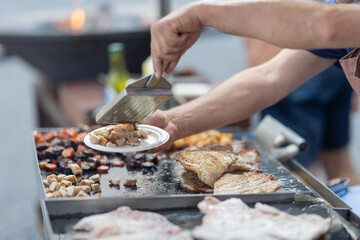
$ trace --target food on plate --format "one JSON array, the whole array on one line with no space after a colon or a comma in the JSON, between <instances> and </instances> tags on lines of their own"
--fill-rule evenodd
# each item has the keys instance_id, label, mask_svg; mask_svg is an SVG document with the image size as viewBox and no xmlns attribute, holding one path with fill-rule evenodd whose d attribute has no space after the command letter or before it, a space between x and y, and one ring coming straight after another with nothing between
<instances>
[{"instance_id":1,"label":"food on plate","mask_svg":"<svg viewBox=\"0 0 360 240\"><path fill-rule=\"evenodd\" d=\"M293 240L298 239L306 240L317 239L329 230L331 219L326 217L326 219L314 214L301 214L297 216L291 215L266 204L256 203L254 208L249 207L239 199L233 198L223 201L217 199L209 196L198 204L199 208L204 215L201 225L196 227L192 232L194 238L197 239L211 240L220 239L226 240L231 239L281 239Z\"/></svg>"},{"instance_id":2,"label":"food on plate","mask_svg":"<svg viewBox=\"0 0 360 240\"><path fill-rule=\"evenodd\" d=\"M214 194L230 194L259 193L274 192L278 189L282 187L282 186L279 182L275 180L275 176L271 174L267 176L261 173L251 172L243 172L239 173L228 173L224 174L221 178L216 181L214 185Z\"/></svg>"},{"instance_id":3,"label":"food on plate","mask_svg":"<svg viewBox=\"0 0 360 240\"><path fill-rule=\"evenodd\" d=\"M89 232L85 233L80 233L75 236L75 239L144 239L154 240L161 239L176 240L174 239L183 240L192 239L189 231L182 230L182 229L169 221L162 215L155 213L143 211L132 210L128 207L124 206L110 212L86 217L82 219L74 226L74 230L85 230Z\"/></svg>"},{"instance_id":4,"label":"food on plate","mask_svg":"<svg viewBox=\"0 0 360 240\"><path fill-rule=\"evenodd\" d=\"M181 175L180 179L181 181L182 186L187 189L193 191L201 192L205 192L212 193L213 191L213 189L209 186L204 183L199 179L197 174L195 172L191 171L184 171Z\"/></svg>"},{"instance_id":5,"label":"food on plate","mask_svg":"<svg viewBox=\"0 0 360 240\"><path fill-rule=\"evenodd\" d=\"M147 138L149 134L147 130L143 129L139 129L137 123L127 123L125 124L113 125L95 130L89 134L90 138L89 138L91 143L109 147L117 147L126 145L137 146L142 142L142 140Z\"/></svg>"},{"instance_id":6,"label":"food on plate","mask_svg":"<svg viewBox=\"0 0 360 240\"><path fill-rule=\"evenodd\" d=\"M220 131L216 130L211 130L203 132L184 138L180 139L174 142L171 147L173 149L181 149L190 146L197 146L212 145L216 144L223 145L232 146L233 142L233 134L231 133L221 133Z\"/></svg>"},{"instance_id":7,"label":"food on plate","mask_svg":"<svg viewBox=\"0 0 360 240\"><path fill-rule=\"evenodd\" d=\"M64 174L55 175L57 174L52 174L47 176L47 178L43 180L43 184L45 192L47 198L78 197L89 197L91 196L96 197L95 193L101 192L100 185L95 183L95 181L87 179L82 179L79 183L75 175L69 175L67 176Z\"/></svg>"},{"instance_id":8,"label":"food on plate","mask_svg":"<svg viewBox=\"0 0 360 240\"><path fill-rule=\"evenodd\" d=\"M189 151L179 155L178 160L185 169L195 172L198 176L200 180L209 186L213 187L216 180L220 178L220 177L227 169L230 165L235 163L236 159L236 155L223 151Z\"/></svg>"},{"instance_id":9,"label":"food on plate","mask_svg":"<svg viewBox=\"0 0 360 240\"><path fill-rule=\"evenodd\" d=\"M238 152L237 157L238 157L235 163L230 166L227 171L229 172L238 171L262 172L261 163L261 159L260 161L261 156L259 152L257 150L253 149L243 149Z\"/></svg>"}]
</instances>

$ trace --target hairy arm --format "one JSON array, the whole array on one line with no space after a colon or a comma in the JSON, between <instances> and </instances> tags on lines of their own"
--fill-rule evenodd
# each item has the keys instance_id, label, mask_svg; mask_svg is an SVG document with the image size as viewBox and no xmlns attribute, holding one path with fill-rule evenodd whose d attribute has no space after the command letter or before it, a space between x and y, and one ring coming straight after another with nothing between
<instances>
[{"instance_id":1,"label":"hairy arm","mask_svg":"<svg viewBox=\"0 0 360 240\"><path fill-rule=\"evenodd\" d=\"M348 4L328 4L310 1L280 0L245 0L241 1L200 1L188 4L170 14L153 25L151 29L152 39L151 46L154 68L159 78L162 72L160 60L166 60L170 62L166 72L172 72L180 58L197 40L203 27L212 27L226 33L242 36L256 38L273 44L283 48L329 48L360 47L360 39L353 36L360 36L360 5Z\"/></svg>"},{"instance_id":2,"label":"hairy arm","mask_svg":"<svg viewBox=\"0 0 360 240\"><path fill-rule=\"evenodd\" d=\"M286 49L281 51L278 55L271 60L259 66L246 70L235 75L204 96L195 100L162 113L166 116L166 122L172 125L169 129L172 136L172 141L195 133L229 124L243 119L248 117L262 109L277 102L303 83L333 64L335 60L326 59L318 57L304 50L292 50ZM158 124L150 118L148 124Z\"/></svg>"},{"instance_id":3,"label":"hairy arm","mask_svg":"<svg viewBox=\"0 0 360 240\"><path fill-rule=\"evenodd\" d=\"M360 5L346 4L328 4L311 1L279 0L261 0L257 1L246 0L242 1L225 1L201 2L194 6L194 10L202 26L212 27L224 32L235 35L251 37L263 40L284 48L332 48L355 47L360 46L360 39L353 36L360 36L360 29L359 25L360 17Z\"/></svg>"}]
</instances>

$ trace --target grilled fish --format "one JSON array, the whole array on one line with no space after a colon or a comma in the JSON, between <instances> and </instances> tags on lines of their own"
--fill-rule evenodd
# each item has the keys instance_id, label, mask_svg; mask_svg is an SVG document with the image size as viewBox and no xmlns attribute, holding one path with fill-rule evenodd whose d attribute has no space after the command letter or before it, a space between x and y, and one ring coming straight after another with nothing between
<instances>
[{"instance_id":1,"label":"grilled fish","mask_svg":"<svg viewBox=\"0 0 360 240\"><path fill-rule=\"evenodd\" d=\"M212 188L201 181L200 180L195 172L191 171L186 171L181 174L181 183L183 187L189 190L194 191L207 192L212 193L213 191L213 189Z\"/></svg>"},{"instance_id":2,"label":"grilled fish","mask_svg":"<svg viewBox=\"0 0 360 240\"><path fill-rule=\"evenodd\" d=\"M185 169L195 172L198 176L200 180L209 186L213 188L215 182L227 169L230 165L235 163L236 159L235 155L227 152L221 151L189 151L191 152L186 152L179 155L178 160Z\"/></svg>"},{"instance_id":3,"label":"grilled fish","mask_svg":"<svg viewBox=\"0 0 360 240\"><path fill-rule=\"evenodd\" d=\"M227 173L223 175L220 179L215 182L214 187L214 194L229 194L252 193L257 193L274 192L278 189L282 187L282 186L279 182L275 180L275 176L271 174L267 176L263 174L259 173L251 172L241 173L235 174Z\"/></svg>"},{"instance_id":4,"label":"grilled fish","mask_svg":"<svg viewBox=\"0 0 360 240\"><path fill-rule=\"evenodd\" d=\"M262 172L261 163L261 159L260 161L261 156L259 152L257 150L253 149L243 149L238 152L236 163L232 164L228 169L227 172L240 171L261 172Z\"/></svg>"}]
</instances>

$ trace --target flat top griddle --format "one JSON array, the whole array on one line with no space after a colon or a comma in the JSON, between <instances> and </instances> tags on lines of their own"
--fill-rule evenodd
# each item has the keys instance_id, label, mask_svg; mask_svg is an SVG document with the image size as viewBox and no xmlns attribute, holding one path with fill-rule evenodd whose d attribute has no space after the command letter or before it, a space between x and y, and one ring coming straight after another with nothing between
<instances>
[{"instance_id":1,"label":"flat top griddle","mask_svg":"<svg viewBox=\"0 0 360 240\"><path fill-rule=\"evenodd\" d=\"M191 229L200 224L202 216L196 206L206 196L211 194L193 192L182 188L179 177L184 168L177 162L171 158L171 154L163 153L157 166L157 170L150 173L143 173L141 168L125 167L110 167L108 174L102 174L100 183L102 191L101 198L68 198L46 199L44 189L40 180L42 198L41 203L45 229L45 237L53 239L70 239L74 236L73 225L83 217L114 210L120 206L128 206L134 209L158 212L166 217L171 221L185 229ZM341 216L324 201L319 201L313 198L316 194L279 162L269 155L256 140L235 140L234 151L240 145L246 148L254 148L261 152L263 174L273 174L283 187L274 193L225 195L216 195L217 199L224 200L231 197L240 198L250 206L257 202L263 202L291 214L314 213L324 217L332 217L332 225L325 239L356 239L360 236L357 218L353 224L341 217L349 212L345 210ZM121 184L128 178L137 179L137 188L126 188ZM107 180L121 177L121 183L119 187L110 187ZM39 172L40 179L44 178L49 174L44 170L40 170L38 166L38 160L35 156L36 167ZM118 154L109 155L110 160L116 158L125 159L124 155ZM95 172L83 173L84 178L95 173ZM46 132L59 129L39 129Z\"/></svg>"},{"instance_id":2,"label":"flat top griddle","mask_svg":"<svg viewBox=\"0 0 360 240\"><path fill-rule=\"evenodd\" d=\"M255 202L261 202L272 206L293 215L297 215L305 213L319 215L325 218L331 218L332 222L329 230L324 239L330 240L341 239L356 239L359 234L359 230L348 223L324 202L306 195L294 194L283 199L273 200L267 200L259 195L257 200L250 198L244 198L243 201L247 203L250 207L254 207ZM134 198L126 198L122 199L122 203L114 203L107 202L107 207L113 210L120 206L130 206L134 209L155 212L165 216L168 220L184 229L191 230L200 225L203 215L196 206L198 202L202 200L202 197L198 198L187 201L183 199L155 198L144 198L134 203ZM72 239L76 233L72 228L81 218L95 214L90 211L63 215L53 212L54 208L50 202L43 203L49 212L49 216L48 220L52 228L57 239ZM100 209L104 209L105 203L94 206L93 211L98 213L107 212ZM217 197L223 200L232 197L238 197L243 198L244 196L239 195L235 196L225 196ZM169 200L173 200L177 202L177 206L173 207ZM150 203L145 206L144 202ZM67 208L66 205L61 206ZM184 202L183 205L180 201Z\"/></svg>"},{"instance_id":3,"label":"flat top griddle","mask_svg":"<svg viewBox=\"0 0 360 240\"><path fill-rule=\"evenodd\" d=\"M101 185L101 197L134 196L148 196L190 194L201 194L183 188L180 183L180 176L184 169L180 164L172 158L170 153L165 153L161 155L161 159L158 163L155 170L147 173L143 173L144 169L137 167L130 167L128 163L125 167L110 167L109 171L105 174L101 174L100 187ZM271 174L275 175L276 179L284 186L276 192L310 192L310 190L299 180L294 176L279 162L269 155L262 148L255 140L243 139L234 139L234 150L245 145L249 148L254 148L260 151L263 173L267 175ZM122 186L126 179L137 179L137 186L132 188ZM126 156L121 154L109 154L109 160L118 159L125 160ZM108 181L115 178L121 178L120 186L110 186ZM40 171L42 179L46 179L46 176L52 173L45 170L41 170L37 167ZM82 178L87 178L97 172L95 171L91 171L82 173ZM46 132L59 129L49 129L39 129L39 131ZM42 196L45 197L44 189L42 188Z\"/></svg>"}]
</instances>

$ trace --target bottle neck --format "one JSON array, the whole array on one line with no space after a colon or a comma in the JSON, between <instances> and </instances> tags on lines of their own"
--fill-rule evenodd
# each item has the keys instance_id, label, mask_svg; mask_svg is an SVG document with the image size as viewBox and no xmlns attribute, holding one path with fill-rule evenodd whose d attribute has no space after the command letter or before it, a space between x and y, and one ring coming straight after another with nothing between
<instances>
[{"instance_id":1,"label":"bottle neck","mask_svg":"<svg viewBox=\"0 0 360 240\"><path fill-rule=\"evenodd\" d=\"M119 70L125 70L126 68L125 60L124 58L124 54L122 53L112 53L114 54L110 54L109 59L109 65L110 71Z\"/></svg>"}]
</instances>

